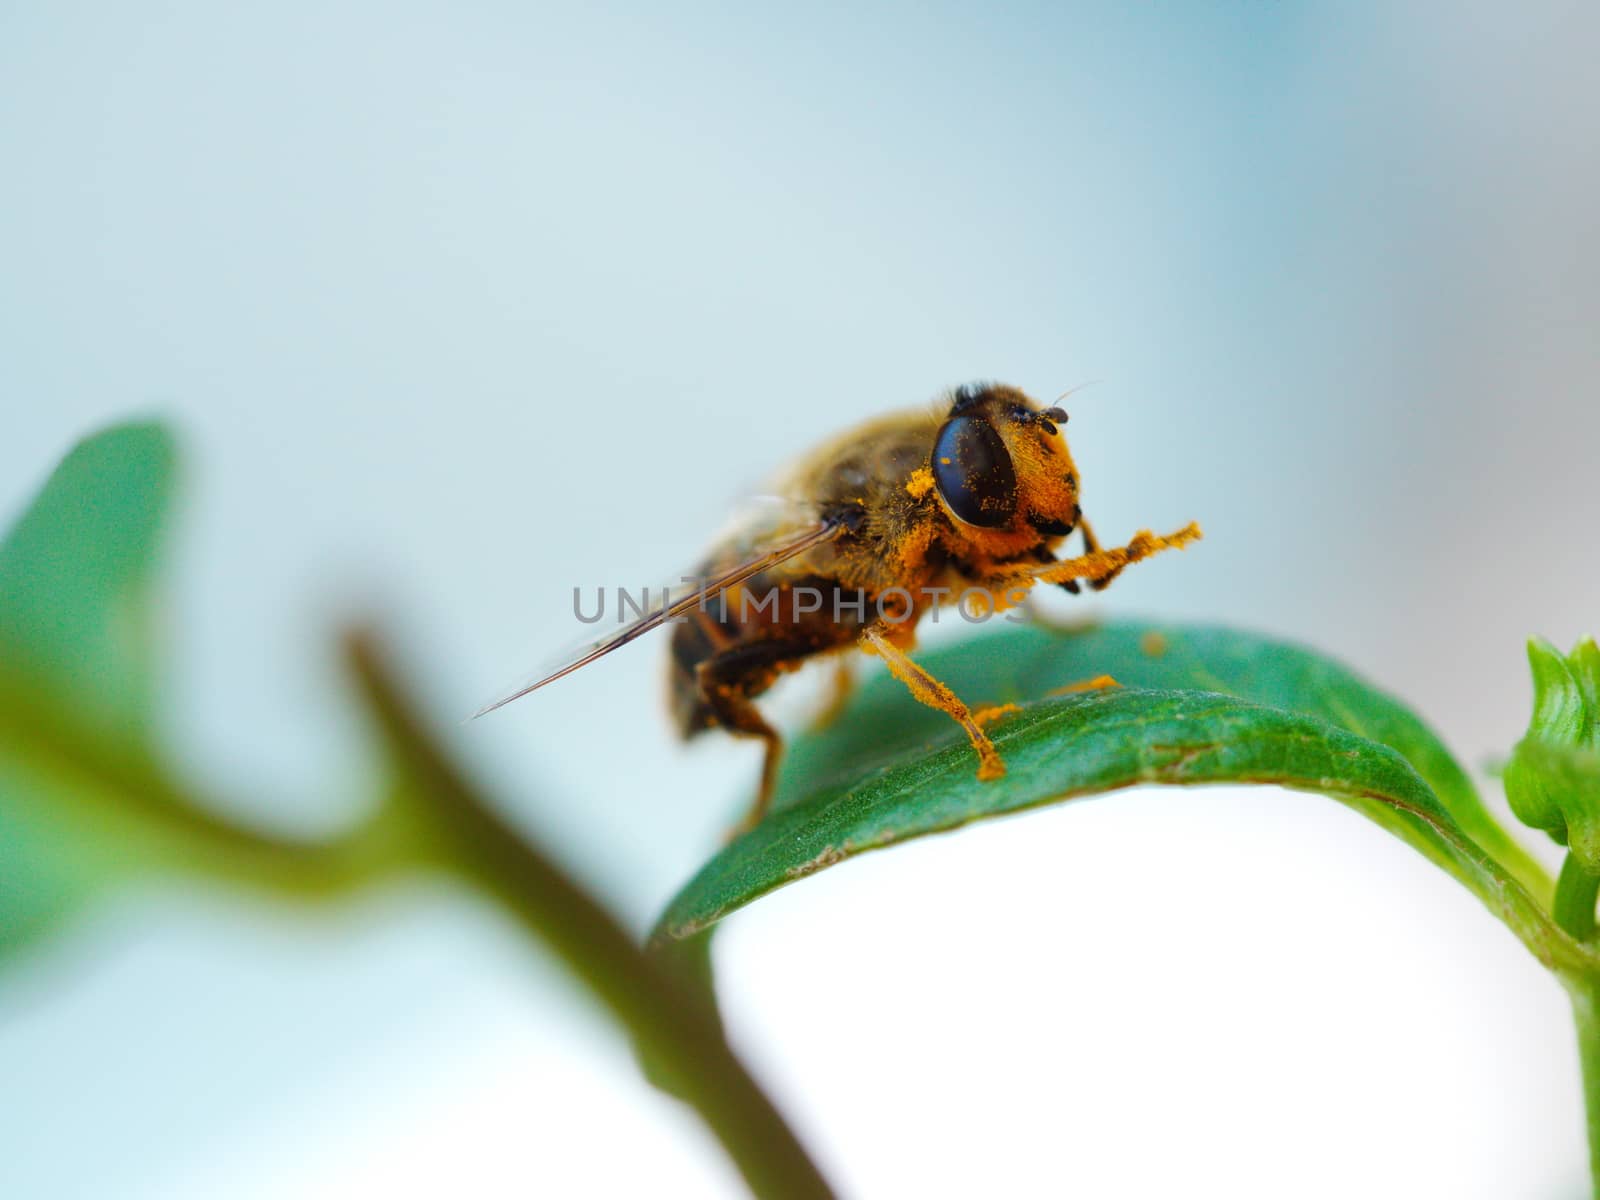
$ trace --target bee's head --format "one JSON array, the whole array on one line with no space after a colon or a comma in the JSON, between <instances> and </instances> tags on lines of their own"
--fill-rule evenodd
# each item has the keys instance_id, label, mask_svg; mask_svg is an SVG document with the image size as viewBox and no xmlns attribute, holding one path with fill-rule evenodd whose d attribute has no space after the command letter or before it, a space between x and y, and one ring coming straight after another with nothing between
<instances>
[{"instance_id":1,"label":"bee's head","mask_svg":"<svg viewBox=\"0 0 1600 1200\"><path fill-rule=\"evenodd\" d=\"M1021 390L1001 385L977 384L956 389L948 416L935 438L930 465L936 492L959 533L978 538L985 532L1059 536L1069 532L1079 520L1077 475L1060 428L1068 419L1060 408L1039 409Z\"/></svg>"}]
</instances>

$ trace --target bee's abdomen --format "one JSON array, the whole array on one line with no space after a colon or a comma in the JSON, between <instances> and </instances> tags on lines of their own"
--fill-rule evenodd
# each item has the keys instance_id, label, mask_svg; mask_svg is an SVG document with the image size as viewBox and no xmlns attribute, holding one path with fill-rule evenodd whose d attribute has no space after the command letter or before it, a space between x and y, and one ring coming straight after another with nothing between
<instances>
[{"instance_id":1,"label":"bee's abdomen","mask_svg":"<svg viewBox=\"0 0 1600 1200\"><path fill-rule=\"evenodd\" d=\"M703 702L697 675L700 664L709 661L731 642L727 630L699 610L693 610L681 623L673 625L670 646L669 700L675 728L685 739L712 724L709 708ZM737 629L732 636L737 640Z\"/></svg>"},{"instance_id":2,"label":"bee's abdomen","mask_svg":"<svg viewBox=\"0 0 1600 1200\"><path fill-rule=\"evenodd\" d=\"M685 739L719 723L713 709L704 702L699 675L704 664L719 666L718 686L735 688L747 698L761 694L783 673L815 655L851 642L860 626L847 606L844 620L834 619L841 609L834 601L841 591L837 582L816 577L778 582L759 574L746 583L744 592L753 599L766 602L759 609L736 596L722 602L711 600L672 626L669 671L669 700L675 727ZM812 588L821 599L820 609L796 613L796 588ZM817 596L806 594L800 608L810 608Z\"/></svg>"}]
</instances>

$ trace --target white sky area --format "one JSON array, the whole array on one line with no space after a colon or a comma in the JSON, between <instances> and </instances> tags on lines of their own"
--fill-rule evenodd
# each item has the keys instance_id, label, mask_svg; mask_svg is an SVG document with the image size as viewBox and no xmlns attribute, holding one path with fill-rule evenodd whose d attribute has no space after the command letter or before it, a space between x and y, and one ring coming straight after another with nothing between
<instances>
[{"instance_id":1,"label":"white sky area","mask_svg":"<svg viewBox=\"0 0 1600 1200\"><path fill-rule=\"evenodd\" d=\"M718 738L679 748L661 710L664 645L644 643L467 729L454 722L576 636L571 588L674 580L741 495L796 452L854 422L979 377L1067 400L1087 511L1107 540L1200 519L1208 538L1060 611L1217 621L1294 637L1336 654L1418 708L1475 771L1521 735L1529 694L1522 640L1537 631L1564 645L1600 624L1595 387L1600 294L1593 5L1290 4L791 7L457 4L62 3L0 7L0 510L15 512L75 437L130 412L167 415L185 446L184 503L169 552L170 740L188 771L260 823L332 830L354 813L366 759L330 644L341 615L374 610L394 632L464 759L639 932L712 849L754 784L755 750ZM1131 793L1002 821L842 864L732 917L716 945L729 1028L843 1191L856 1196L1500 1197L1581 1195L1586 1163L1573 1041L1560 988L1466 892L1378 829L1319 797L1237 789ZM642 1083L622 1043L542 954L470 899L418 882L316 920L228 895L155 888L121 897L0 980L0 1193L8 1197L735 1196L739 1182L692 1116Z\"/></svg>"}]
</instances>

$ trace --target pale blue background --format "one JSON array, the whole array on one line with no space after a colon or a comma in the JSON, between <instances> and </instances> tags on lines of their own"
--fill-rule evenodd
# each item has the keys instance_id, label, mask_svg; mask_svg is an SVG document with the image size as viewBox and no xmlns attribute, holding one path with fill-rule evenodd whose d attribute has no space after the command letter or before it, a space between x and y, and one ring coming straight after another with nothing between
<instances>
[{"instance_id":1,"label":"pale blue background","mask_svg":"<svg viewBox=\"0 0 1600 1200\"><path fill-rule=\"evenodd\" d=\"M1475 765L1515 740L1527 700L1520 639L1536 629L1565 643L1600 622L1595 393L1600 256L1596 9L1589 5L1214 4L549 7L520 4L96 4L0 4L0 505L14 510L74 436L126 412L168 413L186 443L188 500L172 552L173 736L195 772L266 820L330 828L350 812L363 760L327 645L337 615L374 605L405 632L450 721L571 637L570 588L672 578L740 493L799 448L855 420L977 376L1068 400L1088 510L1106 537L1202 519L1205 545L1132 573L1094 607L1264 626L1332 649L1419 705ZM378 1185L417 1195L478 1161L478 1194L605 1194L638 1168L666 1194L728 1186L719 1160L631 1076L621 1045L577 1011L565 984L467 903L419 890L319 926L237 901L153 893L130 900L0 983L0 1191L13 1196L332 1195ZM1583 1177L1574 1080L1558 992L1504 934L1419 862L1328 806L1252 796L1177 811L1164 797L1039 818L854 865L787 893L729 933L734 1023L773 1045L763 1060L845 1181L878 1195L913 1156L888 1128L830 1118L893 1068L859 1045L831 1070L808 1075L804 1038L835 1049L850 1031L817 1015L846 982L913 1036L938 1030L943 990L985 975L977 946L1006 935L1049 939L1075 974L1041 1012L1103 1030L1110 1080L1143 1078L1120 1046L1151 1046L1129 1010L1063 1011L1066 997L1143 995L1140 910L1056 891L976 917L968 967L938 950L851 962L851 926L907 901L876 944L918 945L953 873L981 897L1020 875L1018 857L1048 846L1064 889L1105 863L1107 888L1165 853L1202 944L1190 980L1221 971L1251 995L1297 976L1251 953L1260 897L1337 949L1332 977L1252 1013L1220 993L1209 1038L1252 1046L1268 1014L1307 1004L1273 1062L1324 1052L1317 1102L1346 1115L1394 1102L1422 1146L1373 1134L1403 1122L1357 1121L1314 1185L1405 1196L1409 1169L1456 1169L1451 1195L1549 1194ZM658 646L607 663L459 735L481 770L641 930L740 805L754 768L747 747L675 748L661 719ZM1288 1066L1282 1080L1171 1079L1200 1156L1240 1124L1268 1131L1253 1149L1217 1161L1233 1195L1277 1195L1283 1173L1327 1144L1270 1093L1305 1086ZM1022 1040L1014 1053L938 1059L945 1083L896 1103L1027 1087L1048 1051ZM1154 1195L1119 1158L1109 1125L1048 1161L1061 1188ZM1427 1011L1443 1063L1465 1037L1489 1036L1470 1079L1395 1061L1423 1034L1386 1014ZM953 1188L995 1150L978 1135L918 1186ZM801 948L840 967L787 979L784 947ZM1033 1181L1047 1154L1024 1140L1001 1156ZM1368 911L1407 940L1376 950ZM1348 1041L1310 1037L1319 1023L1349 1022Z\"/></svg>"}]
</instances>

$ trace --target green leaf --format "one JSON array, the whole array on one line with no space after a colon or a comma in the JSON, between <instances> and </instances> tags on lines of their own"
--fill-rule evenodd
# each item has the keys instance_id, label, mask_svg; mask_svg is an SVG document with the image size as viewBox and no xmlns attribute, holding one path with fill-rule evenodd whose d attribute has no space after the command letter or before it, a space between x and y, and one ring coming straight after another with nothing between
<instances>
[{"instance_id":1,"label":"green leaf","mask_svg":"<svg viewBox=\"0 0 1600 1200\"><path fill-rule=\"evenodd\" d=\"M1536 776L1552 795L1559 797L1568 814L1562 823L1561 840L1569 844L1572 853L1590 874L1600 874L1600 772L1600 752L1583 746L1563 745L1529 737L1519 742L1507 771L1508 792L1513 786L1514 772Z\"/></svg>"},{"instance_id":2,"label":"green leaf","mask_svg":"<svg viewBox=\"0 0 1600 1200\"><path fill-rule=\"evenodd\" d=\"M148 742L154 687L148 593L172 486L174 454L168 433L154 424L130 424L109 429L82 442L66 457L0 545L0 665L9 698L0 719L10 718L0 733L0 951L24 943L73 909L128 861L130 843L76 800L79 786L69 781L36 738L23 735L19 721L46 712L62 715L85 736L139 753Z\"/></svg>"},{"instance_id":3,"label":"green leaf","mask_svg":"<svg viewBox=\"0 0 1600 1200\"><path fill-rule=\"evenodd\" d=\"M1592 954L1554 927L1540 903L1551 888L1546 876L1489 817L1466 775L1427 728L1405 708L1331 661L1299 647L1229 630L1120 624L1070 631L1023 626L990 632L922 656L922 663L972 705L1019 703L1022 711L990 727L1009 772L990 784L975 780L973 753L947 718L910 700L892 679L874 677L834 726L794 739L772 815L714 857L669 905L657 928L657 942L693 935L767 892L856 854L987 817L1138 784L1267 783L1332 795L1396 833L1468 886L1547 963L1574 968L1592 963ZM1105 672L1117 677L1122 688L1052 698L1048 693Z\"/></svg>"},{"instance_id":4,"label":"green leaf","mask_svg":"<svg viewBox=\"0 0 1600 1200\"><path fill-rule=\"evenodd\" d=\"M1551 883L1542 867L1491 818L1470 778L1430 728L1408 708L1339 663L1293 643L1219 627L1116 622L1068 630L1017 624L918 657L974 706L1038 700L1063 687L1107 673L1126 687L1209 691L1317 718L1397 751L1412 765L1462 829L1499 859L1539 898L1549 896ZM910 701L895 680L880 676L865 686L846 717L825 730L796 738L786 759L777 802L778 807L875 757L892 757L951 733L946 716Z\"/></svg>"},{"instance_id":5,"label":"green leaf","mask_svg":"<svg viewBox=\"0 0 1600 1200\"><path fill-rule=\"evenodd\" d=\"M1583 639L1568 657L1542 638L1530 638L1527 646L1535 697L1527 733L1514 749L1502 775L1512 812L1524 823L1545 832L1559 844L1569 845L1579 864L1590 874L1600 875L1600 792L1591 763L1600 761L1600 653L1592 639Z\"/></svg>"},{"instance_id":6,"label":"green leaf","mask_svg":"<svg viewBox=\"0 0 1600 1200\"><path fill-rule=\"evenodd\" d=\"M1587 735L1592 745L1600 745L1600 645L1590 636L1580 640L1566 660L1578 684L1588 710L1591 723Z\"/></svg>"}]
</instances>

